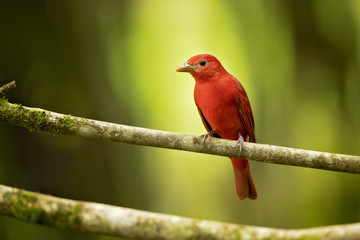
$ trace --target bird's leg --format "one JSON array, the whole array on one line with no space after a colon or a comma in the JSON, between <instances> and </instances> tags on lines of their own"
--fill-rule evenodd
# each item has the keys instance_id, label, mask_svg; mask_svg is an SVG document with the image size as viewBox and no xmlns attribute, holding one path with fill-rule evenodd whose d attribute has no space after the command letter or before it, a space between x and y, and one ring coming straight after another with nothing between
<instances>
[{"instance_id":1,"label":"bird's leg","mask_svg":"<svg viewBox=\"0 0 360 240\"><path fill-rule=\"evenodd\" d=\"M201 135L203 138L203 143L205 143L205 140L209 137L213 137L217 132L217 130L215 129L213 129L207 133L203 135Z\"/></svg>"},{"instance_id":2,"label":"bird's leg","mask_svg":"<svg viewBox=\"0 0 360 240\"><path fill-rule=\"evenodd\" d=\"M237 141L239 143L240 147L239 150L240 148L240 154L241 152L243 147L244 141L244 139L240 133L238 133L239 135L239 137Z\"/></svg>"}]
</instances>

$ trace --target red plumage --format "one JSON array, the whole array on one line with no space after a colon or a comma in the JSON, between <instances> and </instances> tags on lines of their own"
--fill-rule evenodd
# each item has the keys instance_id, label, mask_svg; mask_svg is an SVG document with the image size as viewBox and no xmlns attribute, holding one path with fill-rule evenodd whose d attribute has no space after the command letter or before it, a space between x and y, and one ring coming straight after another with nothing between
<instances>
[{"instance_id":1,"label":"red plumage","mask_svg":"<svg viewBox=\"0 0 360 240\"><path fill-rule=\"evenodd\" d=\"M176 70L182 72L189 72L195 79L194 99L197 106L204 125L208 132L215 130L214 136L232 140L239 140L239 133L245 141L256 142L253 115L247 95L244 89L238 80L226 71L219 61L213 56L207 54L197 55L191 58L183 65ZM251 176L248 161L244 159L230 158L234 169L236 193L240 199L248 198L253 199L257 199L257 192Z\"/></svg>"}]
</instances>

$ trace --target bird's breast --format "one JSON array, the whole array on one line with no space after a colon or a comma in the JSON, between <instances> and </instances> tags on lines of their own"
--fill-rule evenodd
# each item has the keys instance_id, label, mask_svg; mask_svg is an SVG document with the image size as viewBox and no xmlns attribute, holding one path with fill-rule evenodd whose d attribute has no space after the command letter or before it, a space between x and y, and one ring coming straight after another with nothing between
<instances>
[{"instance_id":1,"label":"bird's breast","mask_svg":"<svg viewBox=\"0 0 360 240\"><path fill-rule=\"evenodd\" d=\"M200 108L206 120L212 128L217 130L221 137L234 140L238 138L238 132L242 130L242 126L235 100L235 95L231 90L215 84L196 84L194 92L194 97L196 105Z\"/></svg>"}]
</instances>

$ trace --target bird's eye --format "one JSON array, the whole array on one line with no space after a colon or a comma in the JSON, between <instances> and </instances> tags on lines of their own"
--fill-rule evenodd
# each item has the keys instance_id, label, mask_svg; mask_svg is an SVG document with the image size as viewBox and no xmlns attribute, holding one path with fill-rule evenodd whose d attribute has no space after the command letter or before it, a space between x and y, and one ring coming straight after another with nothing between
<instances>
[{"instance_id":1,"label":"bird's eye","mask_svg":"<svg viewBox=\"0 0 360 240\"><path fill-rule=\"evenodd\" d=\"M206 60L201 60L200 63L201 66L205 66L207 62Z\"/></svg>"}]
</instances>

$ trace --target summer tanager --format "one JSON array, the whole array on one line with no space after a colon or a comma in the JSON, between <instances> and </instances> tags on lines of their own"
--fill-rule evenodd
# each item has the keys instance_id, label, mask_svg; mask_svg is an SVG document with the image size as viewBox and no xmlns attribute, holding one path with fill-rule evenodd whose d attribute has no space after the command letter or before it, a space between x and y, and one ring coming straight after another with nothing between
<instances>
[{"instance_id":1,"label":"summer tanager","mask_svg":"<svg viewBox=\"0 0 360 240\"><path fill-rule=\"evenodd\" d=\"M225 139L236 140L240 141L240 151L244 141L256 142L253 115L247 95L243 87L238 80L226 71L219 61L214 56L206 54L192 56L189 60L178 68L176 72L188 72L193 76L195 80L194 99L203 123L208 132L204 137L204 141L207 136L220 137ZM257 192L251 176L248 161L244 159L234 158L230 158L232 162L235 178L235 184L237 196L242 200L246 198L257 199Z\"/></svg>"}]
</instances>

